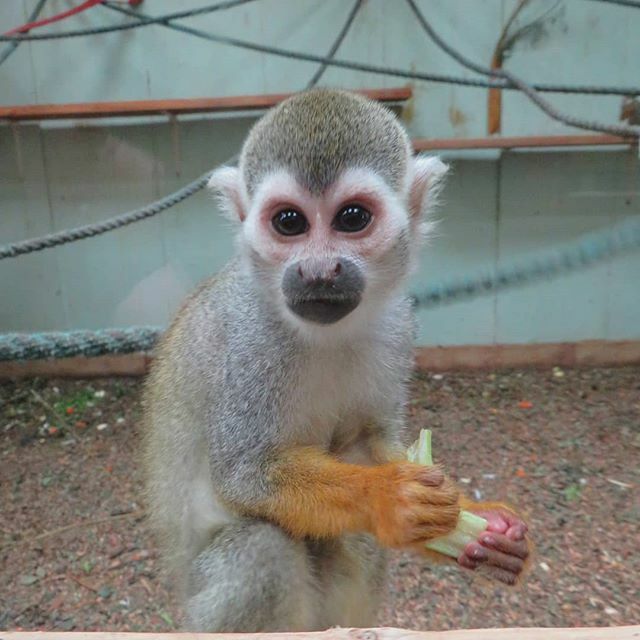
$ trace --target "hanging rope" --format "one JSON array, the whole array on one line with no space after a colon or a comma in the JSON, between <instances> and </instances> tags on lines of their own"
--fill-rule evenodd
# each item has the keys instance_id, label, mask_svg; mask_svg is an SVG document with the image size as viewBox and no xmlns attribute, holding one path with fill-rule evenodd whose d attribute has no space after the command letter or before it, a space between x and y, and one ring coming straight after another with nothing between
<instances>
[{"instance_id":1,"label":"hanging rope","mask_svg":"<svg viewBox=\"0 0 640 640\"><path fill-rule=\"evenodd\" d=\"M209 171L181 189L153 203L126 213L119 215L98 223L91 224L46 235L41 237L13 243L0 247L0 260L14 257L76 241L97 236L102 234L154 216L163 211L181 202L205 187L212 173ZM330 60L339 48L352 25L358 11L362 7L363 0L356 0L344 24L330 48L326 60ZM306 89L311 89L318 83L328 65L323 64L306 85ZM227 160L226 164L234 163L239 158L237 154ZM217 8L223 6L218 3Z\"/></svg>"},{"instance_id":2,"label":"hanging rope","mask_svg":"<svg viewBox=\"0 0 640 640\"><path fill-rule=\"evenodd\" d=\"M638 139L640 135L640 130L631 127L603 124L598 122L585 120L572 115L564 114L554 107L542 97L534 87L510 71L503 69L493 69L472 61L446 42L431 25L417 6L414 0L406 0L424 31L439 48L465 67L480 74L494 78L504 78L528 97L532 102L553 119L567 125L586 130L603 132L618 136Z\"/></svg>"},{"instance_id":3,"label":"hanging rope","mask_svg":"<svg viewBox=\"0 0 640 640\"><path fill-rule=\"evenodd\" d=\"M0 260L10 258L29 253L96 236L151 217L179 203L205 187L212 172L210 171L203 175L179 190L161 199L143 207L111 218L98 223L86 225L50 234L36 238L8 244L0 247Z\"/></svg>"},{"instance_id":4,"label":"hanging rope","mask_svg":"<svg viewBox=\"0 0 640 640\"><path fill-rule=\"evenodd\" d=\"M57 14L48 18L39 20L31 19L25 24L7 31L4 35L24 34L30 32L32 29L51 24L78 14L102 2L102 0L85 0L84 2L70 9Z\"/></svg>"},{"instance_id":5,"label":"hanging rope","mask_svg":"<svg viewBox=\"0 0 640 640\"><path fill-rule=\"evenodd\" d=\"M432 286L411 296L415 306L419 308L432 308L484 295L492 295L501 291L565 275L579 269L583 269L630 251L640 249L640 216L629 219L610 229L584 235L577 243L555 253L538 257L521 264L485 273L474 277L455 280L449 283ZM157 327L131 327L123 329L34 333L12 333L0 335L0 361L25 360L79 356L96 356L119 353L128 353L151 350L163 330Z\"/></svg>"},{"instance_id":6,"label":"hanging rope","mask_svg":"<svg viewBox=\"0 0 640 640\"><path fill-rule=\"evenodd\" d=\"M518 87L503 79L486 80L478 79L468 79L444 74L412 72L395 68L336 59L254 43L248 41L210 33L182 25L174 24L170 21L230 8L256 0L230 0L211 6L152 17L125 8L104 0L103 5L111 9L136 18L136 22L47 34L33 34L9 36L0 35L0 41L46 40L95 35L126 30L157 24L207 40L282 57L393 77L474 87L518 90ZM533 83L533 88L539 91L596 95L633 95L640 94L640 88L636 87L575 85L540 83Z\"/></svg>"},{"instance_id":7,"label":"hanging rope","mask_svg":"<svg viewBox=\"0 0 640 640\"><path fill-rule=\"evenodd\" d=\"M14 40L7 45L0 54L0 66L12 55L12 53L16 50L20 44L20 40ZM46 1L47 0L39 0L35 7L33 11L28 18L29 22L35 21L42 9Z\"/></svg>"},{"instance_id":8,"label":"hanging rope","mask_svg":"<svg viewBox=\"0 0 640 640\"><path fill-rule=\"evenodd\" d=\"M632 218L610 230L586 235L577 243L559 252L518 265L477 276L430 287L412 296L416 307L428 308L482 295L494 294L502 290L560 276L640 247L640 219ZM132 327L121 329L35 333L29 334L15 333L0 335L0 361L71 357L76 355L93 356L151 350L163 330L156 327ZM208 172L178 191L149 205L96 224L88 225L0 247L0 259L16 256L101 234L147 218L171 207L205 187L212 172ZM356 1L327 56L314 56L258 45L198 31L189 27L170 24L168 20L243 4L253 0L230 0L212 6L159 18L149 18L109 4L109 8L138 17L142 22L134 26L157 23L211 40L282 55L321 63L320 67L309 82L307 88L315 86L328 66L341 66L375 72L376 67L338 61L334 57L362 5L362 0ZM463 81L474 86L494 86L520 89L549 114L553 108L536 93L540 85L531 86L509 72L502 71L504 83ZM443 41L420 14L412 0L408 0L425 29L438 45L467 67L485 75L495 76L496 72L470 61ZM45 39L47 38L22 38L13 39L11 51L1 61L7 57L22 39ZM407 74L398 69L391 74ZM560 114L556 119L571 118ZM391 70L379 68L385 74ZM41 9L44 0L35 9ZM227 162L235 162L236 156ZM38 15L34 10L33 19ZM121 28L134 28L130 25Z\"/></svg>"},{"instance_id":9,"label":"hanging rope","mask_svg":"<svg viewBox=\"0 0 640 640\"><path fill-rule=\"evenodd\" d=\"M210 41L291 59L324 64L341 68L401 78L482 88L499 88L507 90L519 90L516 86L510 84L508 80L498 79L487 80L462 78L449 75L420 72L410 72L395 68L336 59L254 43L240 39L219 35L167 21L161 21L163 27L189 34L195 37ZM532 85L536 90L544 92L574 93L596 95L631 95L640 94L640 88L536 83ZM123 14L133 17L140 17L146 20L151 17L130 10L105 0L104 6Z\"/></svg>"},{"instance_id":10,"label":"hanging rope","mask_svg":"<svg viewBox=\"0 0 640 640\"><path fill-rule=\"evenodd\" d=\"M163 23L170 20L188 18L230 8L252 2L256 0L225 0L225 1L204 7L167 14L153 18L147 17L138 19L136 22L67 31L45 34L38 34L0 35L0 41L39 41L96 35L106 33L128 30L150 25Z\"/></svg>"}]
</instances>

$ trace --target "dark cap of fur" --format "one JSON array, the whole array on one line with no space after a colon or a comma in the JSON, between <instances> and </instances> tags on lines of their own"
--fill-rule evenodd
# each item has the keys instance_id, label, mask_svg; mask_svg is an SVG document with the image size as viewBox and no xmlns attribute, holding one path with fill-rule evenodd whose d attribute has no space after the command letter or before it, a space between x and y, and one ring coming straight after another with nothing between
<instances>
[{"instance_id":1,"label":"dark cap of fur","mask_svg":"<svg viewBox=\"0 0 640 640\"><path fill-rule=\"evenodd\" d=\"M326 89L314 89L291 97L267 113L252 129L243 148L240 165L248 192L251 197L266 173L279 169L291 171L299 183L315 194L323 193L345 169L361 167L370 168L383 178L392 189L398 190L402 185L411 151L406 133L393 114L378 103L356 94Z\"/></svg>"}]
</instances>

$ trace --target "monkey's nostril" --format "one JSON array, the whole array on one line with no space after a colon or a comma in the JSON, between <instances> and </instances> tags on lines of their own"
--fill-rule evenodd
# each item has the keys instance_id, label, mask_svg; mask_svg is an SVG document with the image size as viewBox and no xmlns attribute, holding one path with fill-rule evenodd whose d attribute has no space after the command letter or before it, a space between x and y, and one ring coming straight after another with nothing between
<instances>
[{"instance_id":1,"label":"monkey's nostril","mask_svg":"<svg viewBox=\"0 0 640 640\"><path fill-rule=\"evenodd\" d=\"M342 264L339 262L338 262L335 267L333 271L333 275L336 276L337 276L341 273L342 269Z\"/></svg>"},{"instance_id":2,"label":"monkey's nostril","mask_svg":"<svg viewBox=\"0 0 640 640\"><path fill-rule=\"evenodd\" d=\"M301 267L300 264L297 268L297 272L300 277L300 278L304 278L304 275Z\"/></svg>"}]
</instances>

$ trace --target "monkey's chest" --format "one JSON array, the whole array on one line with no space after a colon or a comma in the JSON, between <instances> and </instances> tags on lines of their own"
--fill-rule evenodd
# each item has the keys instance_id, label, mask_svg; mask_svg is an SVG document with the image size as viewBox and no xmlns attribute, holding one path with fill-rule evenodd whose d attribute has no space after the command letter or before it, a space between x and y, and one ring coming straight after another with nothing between
<instances>
[{"instance_id":1,"label":"monkey's chest","mask_svg":"<svg viewBox=\"0 0 640 640\"><path fill-rule=\"evenodd\" d=\"M365 464L371 460L370 440L375 431L375 418L380 412L380 400L383 396L384 381L379 374L383 367L369 358L346 357L342 354L334 354L334 357L324 357L314 362L300 382L293 412L298 418L298 432L304 444L323 447L345 462Z\"/></svg>"},{"instance_id":2,"label":"monkey's chest","mask_svg":"<svg viewBox=\"0 0 640 640\"><path fill-rule=\"evenodd\" d=\"M329 452L343 462L362 465L373 464L374 460L371 444L372 440L372 428L365 421L354 417L348 425L337 425L330 443L328 447Z\"/></svg>"}]
</instances>

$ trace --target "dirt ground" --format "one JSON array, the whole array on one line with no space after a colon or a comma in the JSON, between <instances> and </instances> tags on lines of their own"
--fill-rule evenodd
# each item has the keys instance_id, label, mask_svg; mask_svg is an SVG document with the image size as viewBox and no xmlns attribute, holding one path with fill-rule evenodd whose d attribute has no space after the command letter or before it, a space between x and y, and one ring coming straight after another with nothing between
<instances>
[{"instance_id":1,"label":"dirt ground","mask_svg":"<svg viewBox=\"0 0 640 640\"><path fill-rule=\"evenodd\" d=\"M530 576L523 587L513 590L487 583L453 566L429 566L418 558L400 553L393 554L387 595L379 624L419 629L520 626L602 626L640 623L640 368L626 369L427 375L415 379L410 410L413 432L424 426L433 429L434 452L472 497L510 501L527 515L537 548ZM33 381L0 385L0 629L29 629L162 631L179 625L179 612L159 571L157 552L142 512L138 456L139 380L108 379L89 381Z\"/></svg>"}]
</instances>

